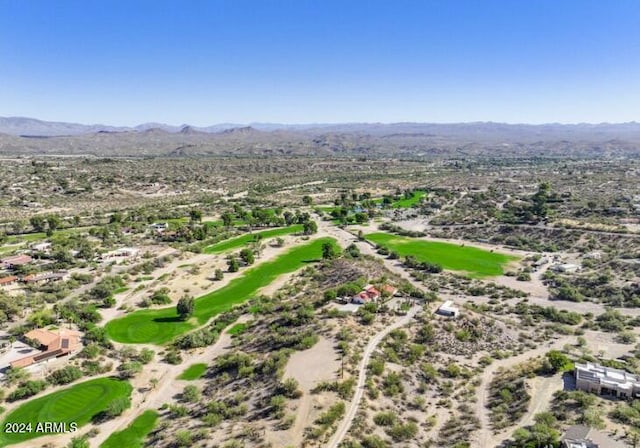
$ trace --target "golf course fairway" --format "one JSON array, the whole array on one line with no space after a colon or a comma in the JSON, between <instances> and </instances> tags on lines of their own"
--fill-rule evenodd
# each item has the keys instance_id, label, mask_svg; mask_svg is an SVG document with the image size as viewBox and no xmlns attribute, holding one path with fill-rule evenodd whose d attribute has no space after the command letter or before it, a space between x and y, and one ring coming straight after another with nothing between
<instances>
[{"instance_id":1,"label":"golf course fairway","mask_svg":"<svg viewBox=\"0 0 640 448\"><path fill-rule=\"evenodd\" d=\"M261 263L245 271L243 275L231 281L225 286L200 297L195 300L193 316L187 320L182 320L178 315L175 306L157 309L136 311L122 318L110 321L105 327L108 335L112 340L123 343L144 343L163 344L178 336L207 323L211 318L220 313L228 310L235 304L241 303L250 298L261 288L268 285L278 277L283 274L295 271L309 262L315 261L321 258L323 242L335 244L335 240L331 238L319 238L305 244L293 247L273 260Z\"/></svg>"},{"instance_id":2,"label":"golf course fairway","mask_svg":"<svg viewBox=\"0 0 640 448\"><path fill-rule=\"evenodd\" d=\"M158 413L153 410L147 410L136 418L126 429L111 434L107 440L100 445L100 448L142 448L144 445L144 440L148 434L152 431L158 418Z\"/></svg>"},{"instance_id":3,"label":"golf course fairway","mask_svg":"<svg viewBox=\"0 0 640 448\"><path fill-rule=\"evenodd\" d=\"M59 432L46 432L37 427L38 423L47 422L53 422L57 424L66 423L66 430L70 431L70 423L76 423L78 428L90 422L94 416L107 409L111 401L118 398L131 396L132 387L128 382L113 378L99 378L80 383L41 397L26 402L5 416L0 434L0 447ZM31 424L31 430L20 433L6 433L6 426L7 422Z\"/></svg>"},{"instance_id":4,"label":"golf course fairway","mask_svg":"<svg viewBox=\"0 0 640 448\"><path fill-rule=\"evenodd\" d=\"M429 241L417 238L406 237L380 232L365 235L366 239L381 246L385 247L401 256L414 256L418 261L438 264L447 270L462 271L471 277L478 278L497 276L504 274L503 267L507 264L518 259L518 257L490 251L471 246L464 246L443 242Z\"/></svg>"},{"instance_id":5,"label":"golf course fairway","mask_svg":"<svg viewBox=\"0 0 640 448\"><path fill-rule=\"evenodd\" d=\"M291 234L293 233L302 232L303 228L303 224L298 224L287 227L279 228L250 233L237 237L231 238L206 247L203 249L203 253L211 254L212 253L219 253L240 248L244 246L255 239L256 235L260 235L263 239Z\"/></svg>"}]
</instances>

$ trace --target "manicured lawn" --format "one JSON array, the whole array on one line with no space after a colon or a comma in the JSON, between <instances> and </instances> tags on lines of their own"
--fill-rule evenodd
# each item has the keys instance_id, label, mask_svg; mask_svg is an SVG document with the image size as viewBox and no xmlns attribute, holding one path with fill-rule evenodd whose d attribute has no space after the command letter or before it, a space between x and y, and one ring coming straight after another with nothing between
<instances>
[{"instance_id":1,"label":"manicured lawn","mask_svg":"<svg viewBox=\"0 0 640 448\"><path fill-rule=\"evenodd\" d=\"M421 190L415 190L411 198L403 198L392 203L392 208L409 208L413 206L413 205L417 203L425 196L426 192Z\"/></svg>"},{"instance_id":2,"label":"manicured lawn","mask_svg":"<svg viewBox=\"0 0 640 448\"><path fill-rule=\"evenodd\" d=\"M106 441L100 445L100 448L142 448L144 445L144 440L149 432L153 430L159 414L153 410L147 410L139 416L125 429L116 433L112 433Z\"/></svg>"},{"instance_id":3,"label":"manicured lawn","mask_svg":"<svg viewBox=\"0 0 640 448\"><path fill-rule=\"evenodd\" d=\"M20 246L20 244L11 244L13 245L8 245L0 247L0 254L7 253L19 248Z\"/></svg>"},{"instance_id":4,"label":"manicured lawn","mask_svg":"<svg viewBox=\"0 0 640 448\"><path fill-rule=\"evenodd\" d=\"M219 253L240 248L253 241L256 235L261 235L263 239L291 234L294 233L303 231L303 225L298 224L287 227L273 229L250 233L244 235L219 242L203 249L203 253L211 254L212 253Z\"/></svg>"},{"instance_id":5,"label":"manicured lawn","mask_svg":"<svg viewBox=\"0 0 640 448\"><path fill-rule=\"evenodd\" d=\"M366 239L382 246L386 247L402 256L413 255L418 261L436 263L449 270L466 272L469 276L478 278L495 276L504 274L503 266L519 258L518 257L490 251L471 246L462 246L450 243L429 241L390 234L380 232L366 235Z\"/></svg>"},{"instance_id":6,"label":"manicured lawn","mask_svg":"<svg viewBox=\"0 0 640 448\"><path fill-rule=\"evenodd\" d=\"M207 368L207 364L201 363L196 363L198 364L193 364L188 367L177 379L182 380L192 381L198 379L206 372Z\"/></svg>"},{"instance_id":7,"label":"manicured lawn","mask_svg":"<svg viewBox=\"0 0 640 448\"><path fill-rule=\"evenodd\" d=\"M48 238L45 232L38 232L34 233L28 233L16 235L11 235L7 237L7 243L32 242L43 240ZM63 235L68 235L86 232L88 233L95 226L87 226L85 227L67 228L55 230L52 238Z\"/></svg>"},{"instance_id":8,"label":"manicured lawn","mask_svg":"<svg viewBox=\"0 0 640 448\"><path fill-rule=\"evenodd\" d=\"M133 387L127 382L112 378L100 378L86 381L33 400L28 401L11 412L4 419L0 433L0 447L36 438L47 434L36 430L36 425L40 422L66 422L68 428L70 423L74 422L80 427L90 422L93 417L105 410L113 399L120 397L129 397ZM23 433L5 433L5 422L16 422L31 423L32 431Z\"/></svg>"},{"instance_id":9,"label":"manicured lawn","mask_svg":"<svg viewBox=\"0 0 640 448\"><path fill-rule=\"evenodd\" d=\"M41 240L47 239L46 233L42 232L32 233L16 235L12 235L7 237L7 243L17 243L23 241L31 242ZM57 231L60 232L62 231Z\"/></svg>"},{"instance_id":10,"label":"manicured lawn","mask_svg":"<svg viewBox=\"0 0 640 448\"><path fill-rule=\"evenodd\" d=\"M108 322L105 328L109 337L116 341L124 343L147 343L162 344L170 341L177 336L207 323L209 319L218 314L228 310L234 305L242 302L252 297L257 290L269 284L282 274L295 271L309 262L317 260L321 257L322 243L335 241L330 238L321 238L299 246L294 247L274 260L262 263L245 271L243 275L233 280L225 286L196 299L194 307L194 314L188 321L181 320L173 306L159 309L137 311L122 318Z\"/></svg>"}]
</instances>

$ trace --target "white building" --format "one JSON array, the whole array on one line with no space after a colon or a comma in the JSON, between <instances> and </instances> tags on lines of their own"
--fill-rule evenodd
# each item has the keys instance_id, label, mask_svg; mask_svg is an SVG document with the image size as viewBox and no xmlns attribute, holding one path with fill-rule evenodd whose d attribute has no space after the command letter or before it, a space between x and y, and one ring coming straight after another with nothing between
<instances>
[{"instance_id":1,"label":"white building","mask_svg":"<svg viewBox=\"0 0 640 448\"><path fill-rule=\"evenodd\" d=\"M452 301L446 301L437 309L436 313L441 315L453 317L457 317L459 314L459 308L458 308L454 306Z\"/></svg>"},{"instance_id":2,"label":"white building","mask_svg":"<svg viewBox=\"0 0 640 448\"><path fill-rule=\"evenodd\" d=\"M567 263L565 264L557 264L552 266L551 269L556 272L565 273L574 273L578 271L580 267L576 264Z\"/></svg>"},{"instance_id":3,"label":"white building","mask_svg":"<svg viewBox=\"0 0 640 448\"><path fill-rule=\"evenodd\" d=\"M158 233L161 233L169 229L169 224L166 222L163 223L154 223L149 225L149 229L150 228L154 230Z\"/></svg>"},{"instance_id":4,"label":"white building","mask_svg":"<svg viewBox=\"0 0 640 448\"><path fill-rule=\"evenodd\" d=\"M586 364L575 364L576 387L577 389L601 395L623 398L640 397L640 376L629 373L625 371L587 362Z\"/></svg>"},{"instance_id":5,"label":"white building","mask_svg":"<svg viewBox=\"0 0 640 448\"><path fill-rule=\"evenodd\" d=\"M102 261L117 260L135 258L137 258L140 253L139 249L128 247L124 247L109 252L103 253L100 257Z\"/></svg>"},{"instance_id":6,"label":"white building","mask_svg":"<svg viewBox=\"0 0 640 448\"><path fill-rule=\"evenodd\" d=\"M545 256L540 258L534 262L533 261L533 266L536 267L538 267L543 266L543 265L548 263L549 262L549 258Z\"/></svg>"},{"instance_id":7,"label":"white building","mask_svg":"<svg viewBox=\"0 0 640 448\"><path fill-rule=\"evenodd\" d=\"M49 252L52 246L52 243L48 242L41 242L43 243L34 244L32 247L33 250L39 252Z\"/></svg>"}]
</instances>

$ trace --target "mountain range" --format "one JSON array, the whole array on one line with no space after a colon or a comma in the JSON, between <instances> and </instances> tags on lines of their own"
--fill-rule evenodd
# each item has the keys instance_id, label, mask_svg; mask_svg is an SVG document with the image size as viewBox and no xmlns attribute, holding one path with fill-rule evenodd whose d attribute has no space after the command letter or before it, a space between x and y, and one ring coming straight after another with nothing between
<instances>
[{"instance_id":1,"label":"mountain range","mask_svg":"<svg viewBox=\"0 0 640 448\"><path fill-rule=\"evenodd\" d=\"M485 122L440 124L436 123L392 123L301 124L297 125L264 123L245 125L228 123L202 127L187 125L175 126L158 123L147 123L132 127L53 122L21 117L0 117L0 154L15 155L57 154L62 155L127 156L284 155L402 157L537 156L590 156L615 157L640 155L640 123L562 124L555 123L538 125Z\"/></svg>"}]
</instances>

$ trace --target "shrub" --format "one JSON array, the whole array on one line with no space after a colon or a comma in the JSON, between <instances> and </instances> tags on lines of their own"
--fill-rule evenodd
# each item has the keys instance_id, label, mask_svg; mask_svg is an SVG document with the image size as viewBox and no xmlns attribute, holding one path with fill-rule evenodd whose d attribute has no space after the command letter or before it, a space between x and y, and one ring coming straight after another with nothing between
<instances>
[{"instance_id":1,"label":"shrub","mask_svg":"<svg viewBox=\"0 0 640 448\"><path fill-rule=\"evenodd\" d=\"M47 386L47 382L40 380L31 380L23 383L11 393L9 395L7 398L8 401L14 401L32 396L44 390Z\"/></svg>"},{"instance_id":2,"label":"shrub","mask_svg":"<svg viewBox=\"0 0 640 448\"><path fill-rule=\"evenodd\" d=\"M47 380L52 384L61 385L70 383L82 377L84 373L78 367L72 366L67 366L55 371L54 371L48 376Z\"/></svg>"},{"instance_id":3,"label":"shrub","mask_svg":"<svg viewBox=\"0 0 640 448\"><path fill-rule=\"evenodd\" d=\"M113 400L109 403L105 412L105 416L112 418L116 417L120 415L127 409L131 406L130 398L126 397L118 397Z\"/></svg>"},{"instance_id":4,"label":"shrub","mask_svg":"<svg viewBox=\"0 0 640 448\"><path fill-rule=\"evenodd\" d=\"M382 426L391 426L395 424L397 420L396 414L390 411L388 412L381 412L375 415L373 419L375 424Z\"/></svg>"}]
</instances>

